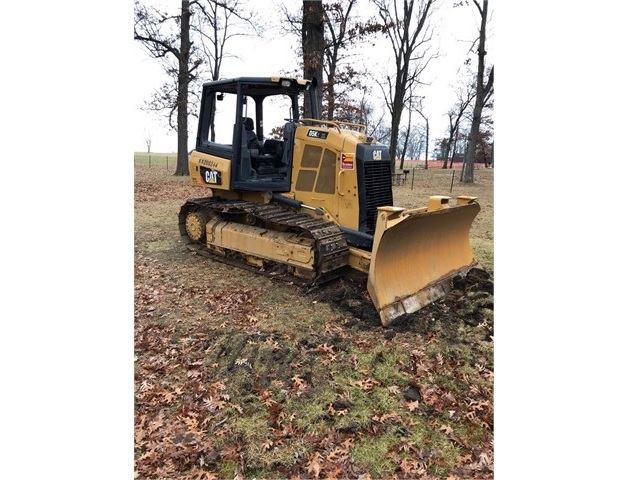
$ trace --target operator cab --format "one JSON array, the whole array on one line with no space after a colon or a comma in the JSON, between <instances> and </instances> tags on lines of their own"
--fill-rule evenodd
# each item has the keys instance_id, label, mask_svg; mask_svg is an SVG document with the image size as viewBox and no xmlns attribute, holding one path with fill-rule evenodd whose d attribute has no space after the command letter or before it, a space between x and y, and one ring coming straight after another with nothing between
<instances>
[{"instance_id":1,"label":"operator cab","mask_svg":"<svg viewBox=\"0 0 630 480\"><path fill-rule=\"evenodd\" d=\"M294 131L299 117L299 97L310 85L309 81L277 77L242 77L233 79L208 82L203 87L196 143L196 150L214 156L232 161L230 189L243 190L285 192L290 190Z\"/></svg>"}]
</instances>

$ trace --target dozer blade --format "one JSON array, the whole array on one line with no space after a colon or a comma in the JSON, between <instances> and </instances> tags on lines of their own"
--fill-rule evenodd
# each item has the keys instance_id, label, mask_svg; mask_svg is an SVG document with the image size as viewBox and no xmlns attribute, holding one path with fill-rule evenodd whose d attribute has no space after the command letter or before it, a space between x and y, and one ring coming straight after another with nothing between
<instances>
[{"instance_id":1,"label":"dozer blade","mask_svg":"<svg viewBox=\"0 0 630 480\"><path fill-rule=\"evenodd\" d=\"M450 196L431 196L427 207L412 210L398 207L379 207L368 277L368 292L379 313L383 326L389 326L393 320L402 315L414 312L442 297L450 291L452 279L457 275L464 275L477 264L470 246L470 231L473 221L481 208L474 197L457 197L455 206L449 204Z\"/></svg>"}]
</instances>

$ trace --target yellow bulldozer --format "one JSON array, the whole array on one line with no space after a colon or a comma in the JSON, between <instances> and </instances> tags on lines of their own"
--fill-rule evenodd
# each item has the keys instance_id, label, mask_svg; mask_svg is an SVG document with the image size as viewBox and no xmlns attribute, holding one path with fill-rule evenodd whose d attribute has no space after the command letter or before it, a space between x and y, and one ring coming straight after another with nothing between
<instances>
[{"instance_id":1,"label":"yellow bulldozer","mask_svg":"<svg viewBox=\"0 0 630 480\"><path fill-rule=\"evenodd\" d=\"M313 286L347 274L350 267L367 275L367 290L384 326L435 301L448 293L456 276L463 276L477 264L470 246L470 227L481 207L474 197L430 196L426 206L409 209L393 206L392 173L388 147L368 136L365 125L319 119L316 107L317 80L277 77L243 77L208 82L203 85L195 147L188 157L191 184L209 189L207 196L187 200L179 211L179 229L189 248L214 255L220 260L271 274L289 275L293 279ZM301 102L310 102L310 118L299 118Z\"/></svg>"}]
</instances>

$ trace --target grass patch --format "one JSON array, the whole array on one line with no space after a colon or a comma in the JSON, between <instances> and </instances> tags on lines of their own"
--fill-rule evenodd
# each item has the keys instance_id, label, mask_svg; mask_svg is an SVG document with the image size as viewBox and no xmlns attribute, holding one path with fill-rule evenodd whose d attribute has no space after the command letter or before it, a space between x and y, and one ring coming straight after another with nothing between
<instances>
[{"instance_id":1,"label":"grass patch","mask_svg":"<svg viewBox=\"0 0 630 480\"><path fill-rule=\"evenodd\" d=\"M177 153L148 153L134 152L134 166L138 167L142 166L153 167L163 167L169 170L171 166L174 171L177 161Z\"/></svg>"},{"instance_id":2,"label":"grass patch","mask_svg":"<svg viewBox=\"0 0 630 480\"><path fill-rule=\"evenodd\" d=\"M375 478L383 478L392 476L397 467L395 463L388 458L388 454L395 446L399 444L399 438L390 432L374 437L361 437L356 443L354 447L351 451L352 456L355 462L361 469L365 469Z\"/></svg>"},{"instance_id":3,"label":"grass patch","mask_svg":"<svg viewBox=\"0 0 630 480\"><path fill-rule=\"evenodd\" d=\"M146 251L149 253L160 252L165 251L169 251L173 249L173 245L171 241L165 239L163 240L159 240L146 243Z\"/></svg>"}]
</instances>

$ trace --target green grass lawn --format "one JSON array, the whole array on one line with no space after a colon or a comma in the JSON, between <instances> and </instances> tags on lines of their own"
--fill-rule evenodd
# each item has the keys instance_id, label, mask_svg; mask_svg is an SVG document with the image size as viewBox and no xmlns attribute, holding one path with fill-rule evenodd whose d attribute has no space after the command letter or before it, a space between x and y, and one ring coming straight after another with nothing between
<instances>
[{"instance_id":1,"label":"green grass lawn","mask_svg":"<svg viewBox=\"0 0 630 480\"><path fill-rule=\"evenodd\" d=\"M175 169L177 158L177 152L169 153L158 153L134 152L134 166L162 166L169 169Z\"/></svg>"}]
</instances>

